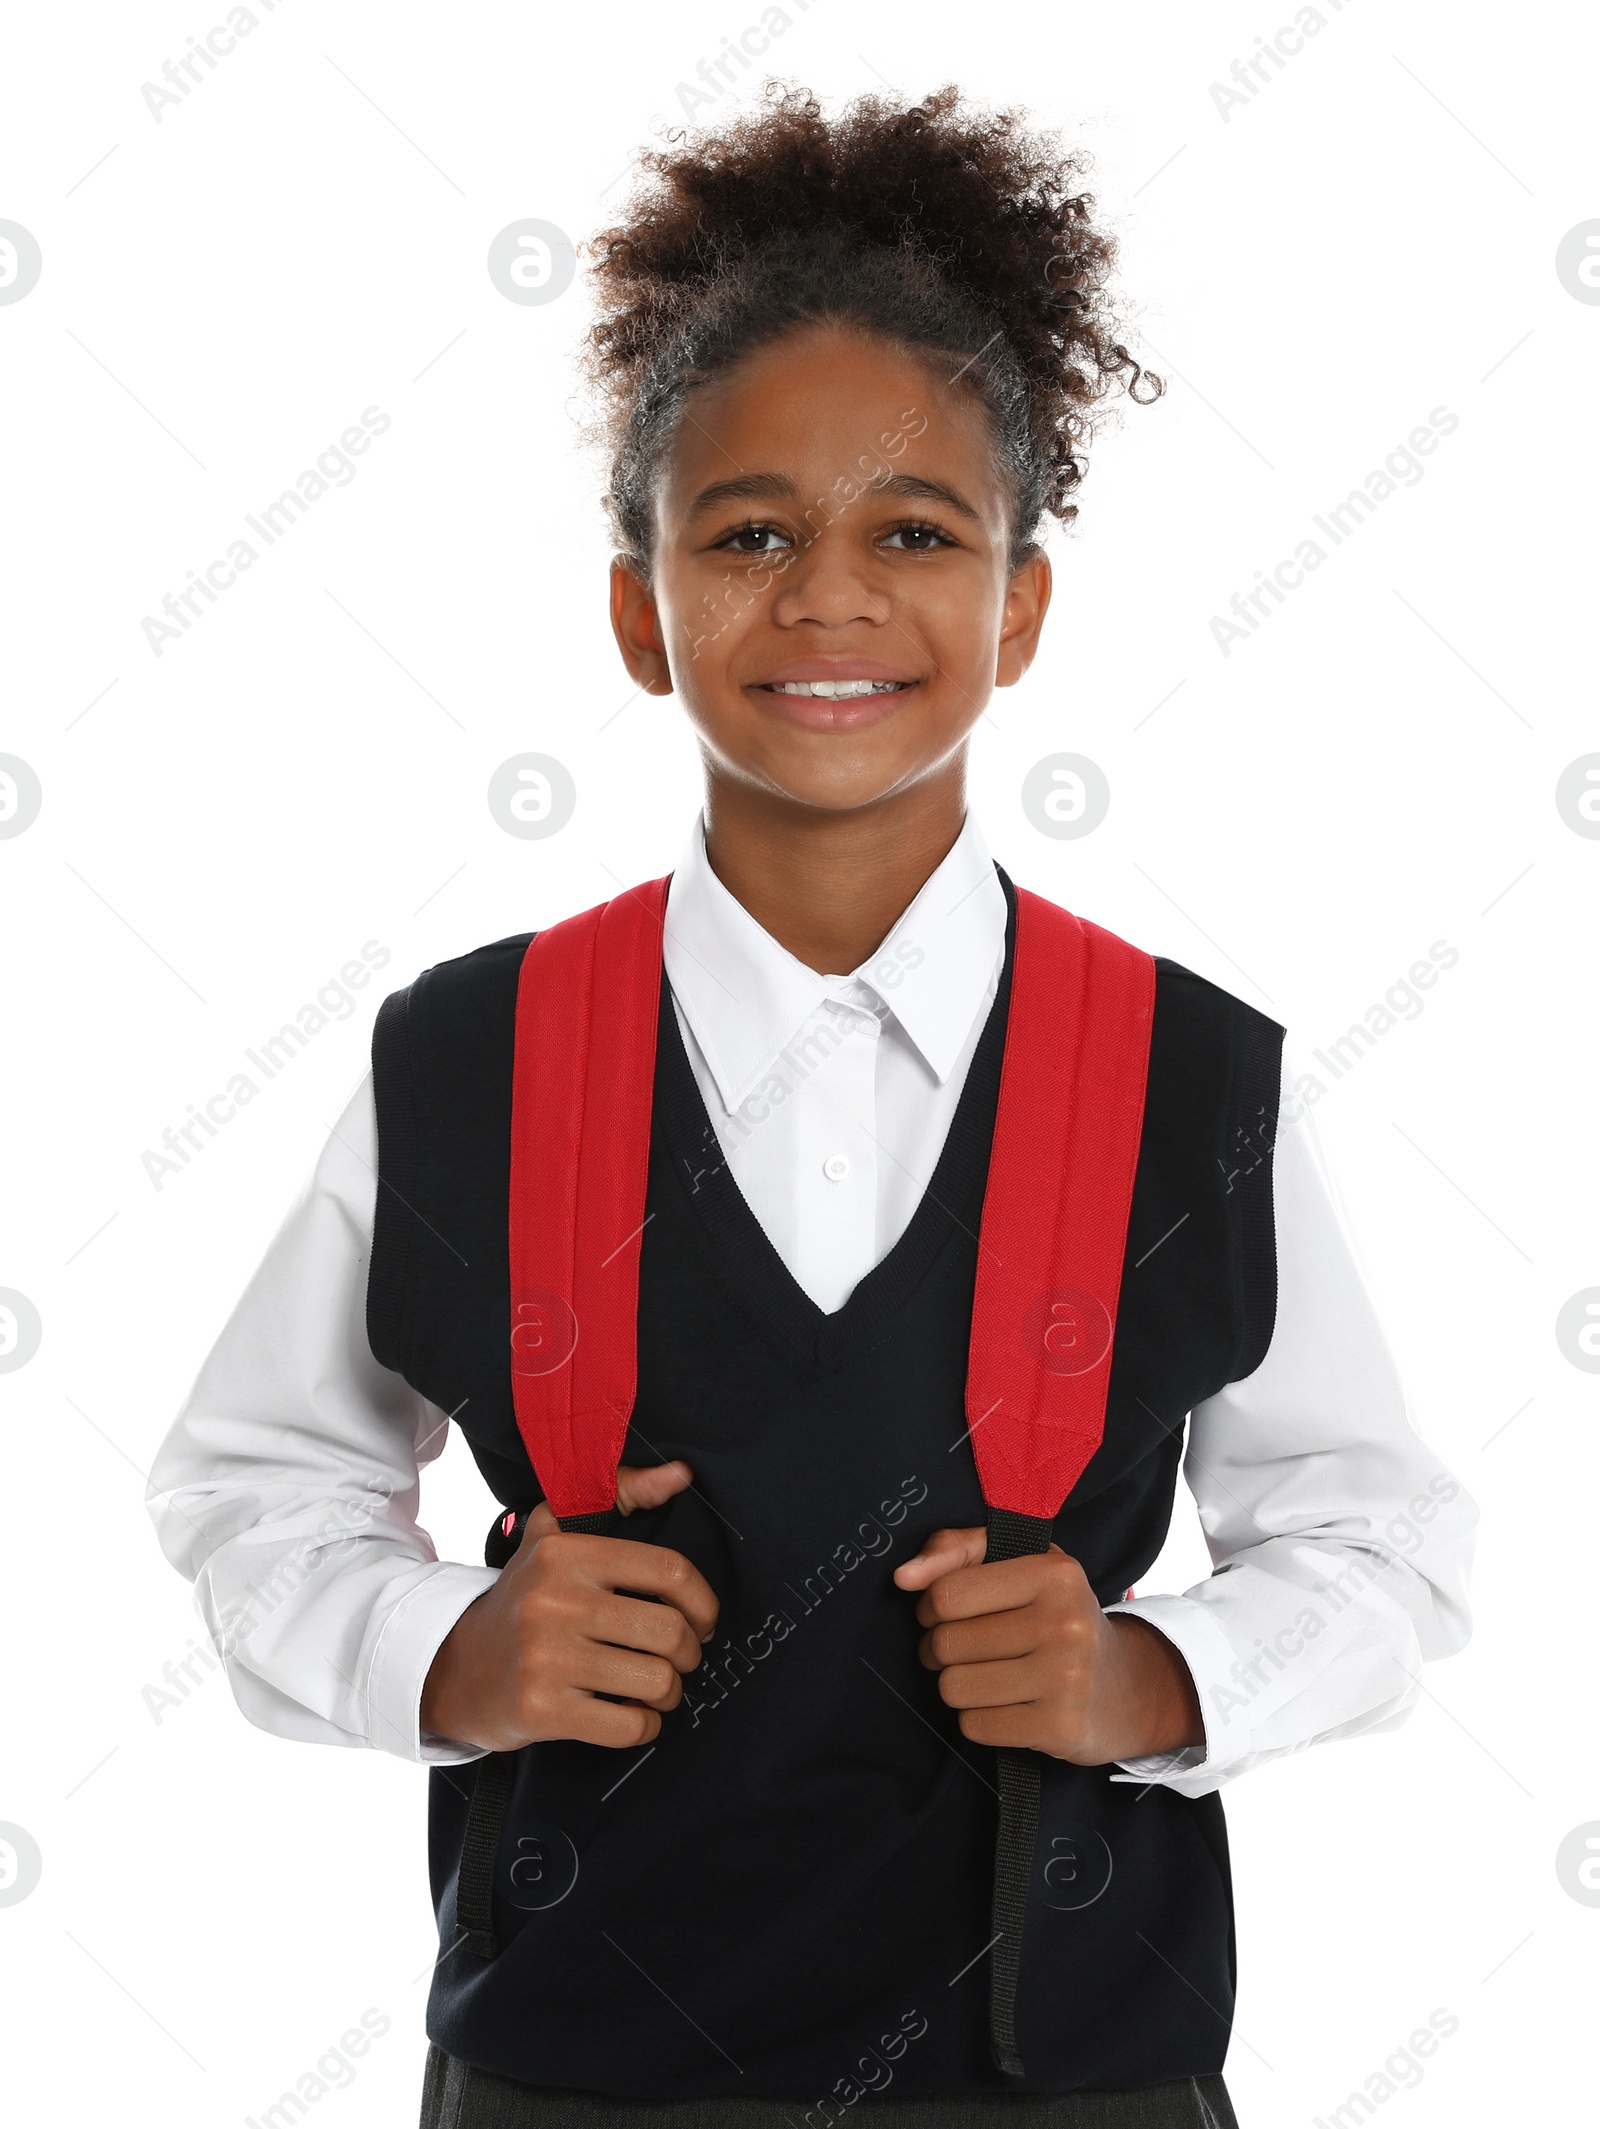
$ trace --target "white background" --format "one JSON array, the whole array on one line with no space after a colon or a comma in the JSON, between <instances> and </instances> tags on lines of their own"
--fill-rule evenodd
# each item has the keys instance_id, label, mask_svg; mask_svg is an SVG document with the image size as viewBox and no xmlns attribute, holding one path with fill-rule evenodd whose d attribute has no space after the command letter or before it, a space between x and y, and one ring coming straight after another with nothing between
<instances>
[{"instance_id":1,"label":"white background","mask_svg":"<svg viewBox=\"0 0 1600 2129\"><path fill-rule=\"evenodd\" d=\"M0 208L43 248L39 286L0 314L5 616L1 744L42 780L39 820L0 849L9 1012L1 1279L41 1313L38 1355L0 1380L5 1499L2 1820L28 1829L44 1857L38 1889L0 1911L0 2000L13 2119L219 2126L261 2115L371 2006L392 2025L313 2116L349 2128L414 2121L430 1960L422 1772L385 1757L289 1745L249 1729L215 1674L156 1722L143 1694L200 1629L144 1518L144 1472L195 1371L359 1076L378 999L431 962L567 913L673 864L698 803L695 761L673 701L630 697L605 621L606 530L572 423L582 285L545 308L508 303L484 267L496 231L536 215L582 239L618 210L629 156L679 110L676 85L761 15L756 2L550 11L489 0L448 10L284 0L157 123L140 93L225 7L100 4L14 16L0 66ZM1589 2118L1581 2039L1593 2011L1600 1915L1557 1882L1558 1843L1600 1813L1591 1642L1597 1381L1557 1348L1557 1310L1600 1278L1591 1087L1599 849L1557 814L1559 772L1600 745L1592 672L1597 308L1561 286L1557 242L1600 211L1592 112L1600 45L1587 10L1351 1L1225 120L1210 87L1295 16L1289 1L1044 10L791 1L772 64L829 98L957 81L989 103L1020 102L1091 149L1141 352L1171 386L1099 438L1038 665L977 732L973 792L991 845L1015 877L1268 1009L1303 1053L1338 1036L1438 939L1460 960L1315 1112L1424 1435L1483 1505L1476 1633L1402 1730L1272 1766L1231 1789L1242 1981L1229 2076L1246 2129L1326 2118L1437 2008L1460 2027L1376 2115L1410 2127ZM393 956L377 982L159 1190L141 1160L370 939ZM322 500L158 659L140 627L370 405L393 425ZM1460 427L1306 583L1225 658L1209 624L1441 405ZM1086 753L1110 779L1110 816L1083 842L1047 840L1020 810L1024 773L1057 750ZM550 841L513 840L487 811L491 772L526 749L557 755L577 780L576 816ZM424 1497L440 1553L475 1560L491 1505L457 1440ZM1194 1580L1206 1563L1187 1499L1151 1589Z\"/></svg>"}]
</instances>

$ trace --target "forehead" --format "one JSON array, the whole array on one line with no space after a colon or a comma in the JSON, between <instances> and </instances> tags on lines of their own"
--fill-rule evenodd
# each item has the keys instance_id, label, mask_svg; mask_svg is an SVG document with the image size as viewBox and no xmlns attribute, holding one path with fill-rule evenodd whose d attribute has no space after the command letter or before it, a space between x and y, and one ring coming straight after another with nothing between
<instances>
[{"instance_id":1,"label":"forehead","mask_svg":"<svg viewBox=\"0 0 1600 2129\"><path fill-rule=\"evenodd\" d=\"M905 347L858 329L820 325L797 331L759 347L730 370L689 393L672 451L664 464L656 498L663 522L683 522L705 488L741 476L779 475L792 482L804 501L844 476L870 480L875 472L919 475L957 489L985 523L1004 524L1007 500L994 460L990 418L977 393L959 378L960 359Z\"/></svg>"}]
</instances>

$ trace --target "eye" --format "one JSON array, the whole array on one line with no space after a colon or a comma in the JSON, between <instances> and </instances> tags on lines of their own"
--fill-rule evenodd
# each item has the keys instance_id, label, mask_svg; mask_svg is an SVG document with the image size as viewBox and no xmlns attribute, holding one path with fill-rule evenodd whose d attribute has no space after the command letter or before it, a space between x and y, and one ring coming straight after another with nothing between
<instances>
[{"instance_id":1,"label":"eye","mask_svg":"<svg viewBox=\"0 0 1600 2129\"><path fill-rule=\"evenodd\" d=\"M747 521L735 528L715 545L739 554L758 555L779 551L778 546L767 542L788 544L787 535L774 525L755 521Z\"/></svg>"},{"instance_id":2,"label":"eye","mask_svg":"<svg viewBox=\"0 0 1600 2129\"><path fill-rule=\"evenodd\" d=\"M899 539L905 543L896 550L915 553L928 553L936 551L941 546L952 546L956 544L942 529L927 521L906 521L890 528L883 538L883 545Z\"/></svg>"}]
</instances>

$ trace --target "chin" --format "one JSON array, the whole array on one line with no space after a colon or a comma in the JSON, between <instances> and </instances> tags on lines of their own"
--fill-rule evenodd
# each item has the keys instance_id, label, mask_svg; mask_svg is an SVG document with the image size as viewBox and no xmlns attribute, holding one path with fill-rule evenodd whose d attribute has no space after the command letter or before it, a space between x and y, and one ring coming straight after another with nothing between
<instances>
[{"instance_id":1,"label":"chin","mask_svg":"<svg viewBox=\"0 0 1600 2129\"><path fill-rule=\"evenodd\" d=\"M890 773L885 775L836 777L802 776L763 779L766 787L796 806L819 813L843 815L863 810L892 799L910 787L917 779L903 774Z\"/></svg>"},{"instance_id":2,"label":"chin","mask_svg":"<svg viewBox=\"0 0 1600 2129\"><path fill-rule=\"evenodd\" d=\"M852 742L847 734L814 740L801 746L760 744L771 735L752 732L745 726L715 730L708 719L701 724L701 733L723 774L748 787L795 806L823 813L847 814L883 802L912 786L937 765L920 758L908 760L897 751Z\"/></svg>"}]
</instances>

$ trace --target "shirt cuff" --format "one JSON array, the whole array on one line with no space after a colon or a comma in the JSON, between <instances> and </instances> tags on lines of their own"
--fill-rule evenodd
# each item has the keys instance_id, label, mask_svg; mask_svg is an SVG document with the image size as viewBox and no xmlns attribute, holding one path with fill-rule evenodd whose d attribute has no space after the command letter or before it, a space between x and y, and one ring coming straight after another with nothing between
<instances>
[{"instance_id":1,"label":"shirt cuff","mask_svg":"<svg viewBox=\"0 0 1600 2129\"><path fill-rule=\"evenodd\" d=\"M428 1671L441 1645L467 1607L498 1580L498 1570L447 1562L433 1563L397 1602L380 1631L373 1655L365 1695L371 1721L369 1744L405 1759L431 1765L464 1764L486 1755L483 1750L421 1730L420 1703Z\"/></svg>"},{"instance_id":2,"label":"shirt cuff","mask_svg":"<svg viewBox=\"0 0 1600 2129\"><path fill-rule=\"evenodd\" d=\"M1206 1735L1205 1746L1186 1746L1171 1752L1115 1762L1124 1772L1110 1776L1114 1780L1165 1783L1197 1796L1219 1786L1251 1756L1251 1741L1247 1722L1229 1717L1227 1700L1220 1697L1218 1688L1229 1680L1238 1658L1230 1642L1204 1605L1184 1596L1157 1594L1107 1606L1107 1615L1126 1613L1144 1619L1176 1647L1193 1677Z\"/></svg>"}]
</instances>

